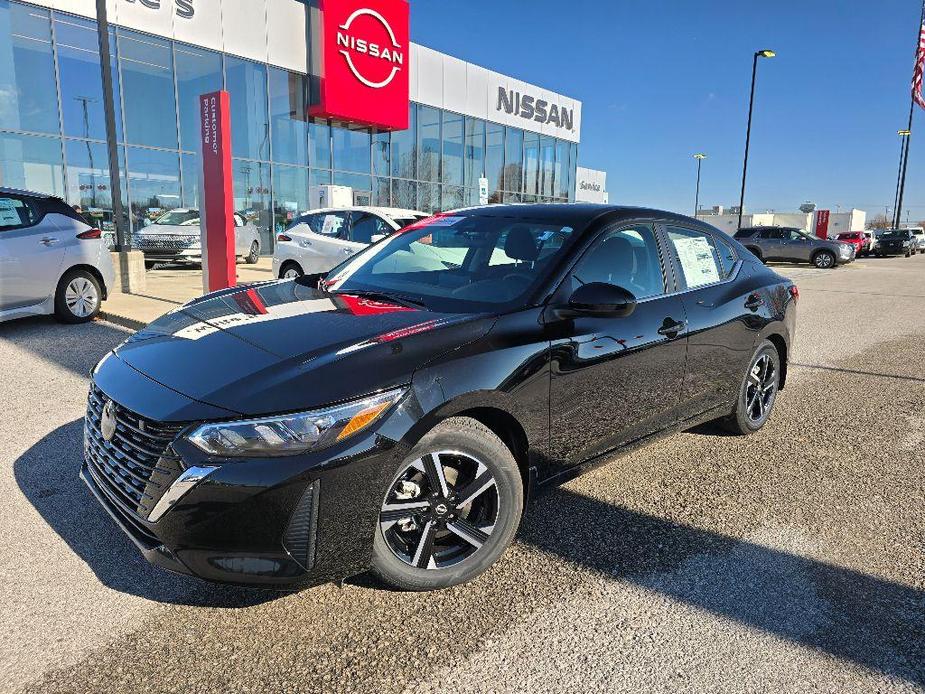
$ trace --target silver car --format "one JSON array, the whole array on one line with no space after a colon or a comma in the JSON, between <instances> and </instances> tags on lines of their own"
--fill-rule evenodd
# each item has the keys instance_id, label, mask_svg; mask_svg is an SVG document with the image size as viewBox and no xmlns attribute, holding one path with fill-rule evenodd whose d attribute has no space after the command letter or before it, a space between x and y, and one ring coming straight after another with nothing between
<instances>
[{"instance_id":1,"label":"silver car","mask_svg":"<svg viewBox=\"0 0 925 694\"><path fill-rule=\"evenodd\" d=\"M302 276L324 273L367 246L428 215L420 211L380 207L321 208L303 213L282 233L278 235L273 260L274 276L282 278L294 278Z\"/></svg>"},{"instance_id":2,"label":"silver car","mask_svg":"<svg viewBox=\"0 0 925 694\"><path fill-rule=\"evenodd\" d=\"M855 259L856 252L853 245L832 240L827 240L812 236L796 228L780 227L753 227L740 229L734 237L762 261L770 261L808 262L822 269L829 269L841 264L849 263Z\"/></svg>"},{"instance_id":3,"label":"silver car","mask_svg":"<svg viewBox=\"0 0 925 694\"><path fill-rule=\"evenodd\" d=\"M165 213L134 234L132 243L134 248L144 253L146 265L151 267L159 263L186 262L200 263L202 259L200 215L198 210L178 208ZM257 263L260 256L260 234L258 228L239 213L235 213L235 252L237 257L241 257L249 264Z\"/></svg>"},{"instance_id":4,"label":"silver car","mask_svg":"<svg viewBox=\"0 0 925 694\"><path fill-rule=\"evenodd\" d=\"M53 314L62 322L77 323L89 321L99 313L101 303L114 288L114 270L111 255L100 230L91 226L61 199L42 194L0 187L0 322L26 316Z\"/></svg>"}]
</instances>

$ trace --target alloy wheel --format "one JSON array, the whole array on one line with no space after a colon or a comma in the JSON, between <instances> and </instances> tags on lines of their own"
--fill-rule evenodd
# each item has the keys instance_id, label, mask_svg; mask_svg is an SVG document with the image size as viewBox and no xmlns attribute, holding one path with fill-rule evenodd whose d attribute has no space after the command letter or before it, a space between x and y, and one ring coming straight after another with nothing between
<instances>
[{"instance_id":1,"label":"alloy wheel","mask_svg":"<svg viewBox=\"0 0 925 694\"><path fill-rule=\"evenodd\" d=\"M834 264L834 260L831 254L824 252L817 255L815 262L816 266L823 269L826 269L830 267Z\"/></svg>"},{"instance_id":2,"label":"alloy wheel","mask_svg":"<svg viewBox=\"0 0 925 694\"><path fill-rule=\"evenodd\" d=\"M473 555L489 540L498 518L499 496L495 479L485 464L469 454L457 451L440 451L425 455L409 464L398 476L390 488L381 509L379 519L380 529L391 552L404 563L420 569L442 569L457 564Z\"/></svg>"},{"instance_id":3,"label":"alloy wheel","mask_svg":"<svg viewBox=\"0 0 925 694\"><path fill-rule=\"evenodd\" d=\"M65 303L69 311L77 318L85 318L91 315L96 309L99 302L99 296L96 288L92 282L84 277L74 277L67 286L65 292Z\"/></svg>"},{"instance_id":4,"label":"alloy wheel","mask_svg":"<svg viewBox=\"0 0 925 694\"><path fill-rule=\"evenodd\" d=\"M767 354L763 354L754 364L749 374L745 395L747 417L753 422L759 422L767 416L776 395L777 385L777 372L771 357Z\"/></svg>"},{"instance_id":5,"label":"alloy wheel","mask_svg":"<svg viewBox=\"0 0 925 694\"><path fill-rule=\"evenodd\" d=\"M283 273L282 278L285 279L295 279L300 278L301 274L296 268L290 267Z\"/></svg>"}]
</instances>

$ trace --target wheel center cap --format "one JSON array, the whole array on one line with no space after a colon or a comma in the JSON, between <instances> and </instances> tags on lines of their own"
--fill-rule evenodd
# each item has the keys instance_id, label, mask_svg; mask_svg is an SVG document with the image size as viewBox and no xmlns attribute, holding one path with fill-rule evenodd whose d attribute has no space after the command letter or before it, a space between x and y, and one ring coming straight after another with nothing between
<instances>
[{"instance_id":1,"label":"wheel center cap","mask_svg":"<svg viewBox=\"0 0 925 694\"><path fill-rule=\"evenodd\" d=\"M446 503L440 502L434 506L434 512L439 516L445 516L449 512L449 508Z\"/></svg>"}]
</instances>

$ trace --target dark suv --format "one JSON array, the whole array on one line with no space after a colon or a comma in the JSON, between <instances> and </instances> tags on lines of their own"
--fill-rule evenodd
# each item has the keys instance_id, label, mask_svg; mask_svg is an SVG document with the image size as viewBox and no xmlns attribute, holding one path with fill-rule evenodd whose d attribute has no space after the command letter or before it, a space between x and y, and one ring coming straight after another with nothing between
<instances>
[{"instance_id":1,"label":"dark suv","mask_svg":"<svg viewBox=\"0 0 925 694\"><path fill-rule=\"evenodd\" d=\"M780 227L753 227L740 229L733 237L763 261L810 262L819 268L826 269L833 268L840 264L848 263L855 259L855 250L850 244L826 240L811 236L796 228Z\"/></svg>"}]
</instances>

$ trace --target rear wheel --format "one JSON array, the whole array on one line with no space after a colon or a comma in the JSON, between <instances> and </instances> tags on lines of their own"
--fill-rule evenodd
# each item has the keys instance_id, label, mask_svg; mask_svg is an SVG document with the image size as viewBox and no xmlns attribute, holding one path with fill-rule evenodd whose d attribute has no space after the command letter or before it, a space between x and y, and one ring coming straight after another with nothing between
<instances>
[{"instance_id":1,"label":"rear wheel","mask_svg":"<svg viewBox=\"0 0 925 694\"><path fill-rule=\"evenodd\" d=\"M92 273L83 269L75 269L66 273L59 282L55 296L55 314L59 321L73 324L87 322L95 318L98 314L101 306L102 294L100 283Z\"/></svg>"},{"instance_id":2,"label":"rear wheel","mask_svg":"<svg viewBox=\"0 0 925 694\"><path fill-rule=\"evenodd\" d=\"M812 261L817 268L824 269L829 269L834 267L836 263L835 255L832 252L823 250L818 252L813 256Z\"/></svg>"},{"instance_id":3,"label":"rear wheel","mask_svg":"<svg viewBox=\"0 0 925 694\"><path fill-rule=\"evenodd\" d=\"M743 435L754 433L763 427L769 418L775 402L780 382L780 358L775 345L766 339L758 348L751 361L742 384L734 413L722 422L724 428L733 433Z\"/></svg>"},{"instance_id":4,"label":"rear wheel","mask_svg":"<svg viewBox=\"0 0 925 694\"><path fill-rule=\"evenodd\" d=\"M248 264L256 264L259 260L260 254L260 250L259 243L255 240L251 245L249 253L245 258L245 262Z\"/></svg>"},{"instance_id":5,"label":"rear wheel","mask_svg":"<svg viewBox=\"0 0 925 694\"><path fill-rule=\"evenodd\" d=\"M424 437L405 460L384 495L373 545L373 570L385 583L402 590L421 591L445 588L472 580L491 566L511 543L520 521L523 505L523 487L519 468L510 450L491 430L475 420L463 416L443 421Z\"/></svg>"},{"instance_id":6,"label":"rear wheel","mask_svg":"<svg viewBox=\"0 0 925 694\"><path fill-rule=\"evenodd\" d=\"M303 276L304 273L299 265L292 261L287 261L282 267L280 271L280 279L296 279Z\"/></svg>"}]
</instances>

